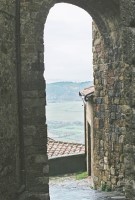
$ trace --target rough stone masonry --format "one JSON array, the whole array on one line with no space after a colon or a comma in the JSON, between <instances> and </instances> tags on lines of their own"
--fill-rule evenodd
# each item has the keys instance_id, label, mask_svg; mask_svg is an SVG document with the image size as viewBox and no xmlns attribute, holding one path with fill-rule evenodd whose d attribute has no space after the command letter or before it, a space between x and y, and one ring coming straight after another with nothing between
<instances>
[{"instance_id":1,"label":"rough stone masonry","mask_svg":"<svg viewBox=\"0 0 135 200\"><path fill-rule=\"evenodd\" d=\"M135 0L37 0L0 0L0 93L0 192L0 199L3 200L49 200L49 188L48 183L49 175L49 171L47 155L47 128L44 108L45 104L45 82L43 78L44 65L43 62L43 32L45 23L50 9L54 4L63 2L72 4L78 6L88 12L93 19L93 47L95 98L94 99L94 126L93 135L94 153L93 180L95 188L105 186L114 190L123 190L128 200L135 200Z\"/></svg>"}]
</instances>

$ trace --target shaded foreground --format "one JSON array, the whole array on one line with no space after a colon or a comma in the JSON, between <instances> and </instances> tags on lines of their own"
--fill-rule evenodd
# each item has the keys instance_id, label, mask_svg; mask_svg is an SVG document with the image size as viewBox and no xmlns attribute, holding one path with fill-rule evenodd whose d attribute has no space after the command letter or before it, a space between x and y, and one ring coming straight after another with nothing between
<instances>
[{"instance_id":1,"label":"shaded foreground","mask_svg":"<svg viewBox=\"0 0 135 200\"><path fill-rule=\"evenodd\" d=\"M90 188L91 181L89 177L81 180L76 180L76 178L73 174L72 176L58 177L54 177L50 178L50 194L51 200L58 200L56 199L63 200L76 200L74 199L81 200L111 200L115 199L116 200L120 199L123 200L125 199L122 193L118 192L103 192L94 190Z\"/></svg>"}]
</instances>

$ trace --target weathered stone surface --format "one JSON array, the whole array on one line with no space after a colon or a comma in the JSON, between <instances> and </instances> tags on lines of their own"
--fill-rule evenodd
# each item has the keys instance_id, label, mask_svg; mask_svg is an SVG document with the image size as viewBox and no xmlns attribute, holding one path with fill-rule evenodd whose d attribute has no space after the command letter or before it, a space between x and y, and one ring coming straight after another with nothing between
<instances>
[{"instance_id":1,"label":"weathered stone surface","mask_svg":"<svg viewBox=\"0 0 135 200\"><path fill-rule=\"evenodd\" d=\"M15 60L16 56L15 49L15 20L14 15L15 15L14 11L15 1L13 0L12 3L1 0L0 5L1 3L0 14L0 36L1 34L0 41L0 166L0 199L4 200L15 199L16 197L16 190L18 185L16 175L18 169L16 164L18 155L18 135L17 137L18 129L17 97L16 74L16 69Z\"/></svg>"},{"instance_id":2,"label":"weathered stone surface","mask_svg":"<svg viewBox=\"0 0 135 200\"><path fill-rule=\"evenodd\" d=\"M48 167L46 153L47 155L47 132L44 105L45 107L45 83L43 77L43 72L44 68L43 61L43 31L45 22L50 8L56 3L62 1L54 0L48 0L30 1L26 0L18 1L13 0L9 1L1 0L0 17L0 54L1 58L0 63L0 145L1 149L0 156L0 199L5 200L12 200L17 199L16 194L19 195L20 188L24 188L25 194L19 198L26 199L49 200L48 189ZM94 145L93 170L93 179L96 188L100 187L102 182L106 182L112 189L119 188L125 190L126 196L132 200L135 195L135 171L134 167L135 159L135 150L134 146L135 142L135 57L135 0L108 1L104 0L102 4L97 0L93 1L75 0L65 0L64 2L71 3L84 9L92 16L96 24L93 24L93 48L95 96L94 101L94 136L93 141ZM32 193L37 191L37 195Z\"/></svg>"}]
</instances>

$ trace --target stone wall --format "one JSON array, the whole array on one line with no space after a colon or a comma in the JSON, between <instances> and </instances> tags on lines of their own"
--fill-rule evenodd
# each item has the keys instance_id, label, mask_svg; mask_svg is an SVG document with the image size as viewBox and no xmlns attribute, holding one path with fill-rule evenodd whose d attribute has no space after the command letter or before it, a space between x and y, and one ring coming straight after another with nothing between
<instances>
[{"instance_id":1,"label":"stone wall","mask_svg":"<svg viewBox=\"0 0 135 200\"><path fill-rule=\"evenodd\" d=\"M115 52L119 58L119 41L116 40L117 46L114 42L110 45L114 48L110 54L109 44L107 47L105 44L103 38L99 32L95 24L93 26L93 45L94 67L94 80L95 88L94 111L94 169L94 173L95 187L105 187L109 189L123 189L125 168L124 170L124 152L123 152L125 133L126 135L125 118L125 110L128 109L125 105L124 92L124 86L123 82L126 74L126 67L121 60L117 60L114 56Z\"/></svg>"},{"instance_id":2,"label":"stone wall","mask_svg":"<svg viewBox=\"0 0 135 200\"><path fill-rule=\"evenodd\" d=\"M101 187L105 185L109 188L125 191L126 196L130 199L134 199L135 193L135 171L134 167L135 163L134 150L134 146L135 142L134 137L134 126L135 122L134 113L134 84L135 86L134 77L134 67L135 63L134 59L135 45L135 35L134 31L135 23L135 15L133 11L135 7L135 1L129 1L127 2L121 1L120 6L120 19L118 29L110 32L108 36L112 39L112 44L106 43L105 35L94 26L93 29L93 38L94 70L95 95L94 116L94 134L95 138L94 140L95 144L94 155L95 170L94 175L96 187Z\"/></svg>"},{"instance_id":3,"label":"stone wall","mask_svg":"<svg viewBox=\"0 0 135 200\"><path fill-rule=\"evenodd\" d=\"M0 145L1 149L0 166L0 200L17 199L16 195L19 194L20 199L27 199L49 200L48 187L48 161L46 152L47 144L47 131L44 106L45 104L45 93L44 95L45 83L43 77L43 72L44 68L43 61L43 35L44 25L50 8L56 3L62 2L59 0L45 0L33 1L23 0L9 1L1 0L0 17L0 31L1 35L0 42L0 53L1 57L0 68L0 134ZM93 32L94 76L95 91L94 108L94 175L93 175L95 187L100 187L102 186L114 189L124 189L127 197L131 200L135 197L134 193L135 189L134 185L135 175L134 169L135 133L135 96L134 92L135 82L134 77L135 69L135 58L134 54L135 50L135 0L103 0L102 5L100 0L65 0L66 3L71 3L84 9L91 15L98 28L94 27Z\"/></svg>"},{"instance_id":4,"label":"stone wall","mask_svg":"<svg viewBox=\"0 0 135 200\"><path fill-rule=\"evenodd\" d=\"M49 179L49 171L47 153L47 129L45 115L45 82L43 76L44 69L43 56L44 47L43 44L43 33L45 20L47 11L44 14L40 20L38 18L39 11L42 9L41 6L43 2L36 2L22 1L20 6L21 10L21 19L20 17L21 23L21 57L22 61L21 63L22 71L21 69L22 87L22 109L23 123L24 145L24 160L25 182L25 189L27 198L31 198L32 199L40 193L43 199L49 199L49 189L48 185Z\"/></svg>"},{"instance_id":5,"label":"stone wall","mask_svg":"<svg viewBox=\"0 0 135 200\"><path fill-rule=\"evenodd\" d=\"M19 157L18 142L18 135L17 137L18 129L18 113L17 98L16 75L16 55L15 48L16 50L15 43L15 4L14 0L12 2L3 0L1 0L0 5L0 200L11 200L15 199L15 194L17 190L19 182L19 173L17 168L19 163L17 158Z\"/></svg>"},{"instance_id":6,"label":"stone wall","mask_svg":"<svg viewBox=\"0 0 135 200\"><path fill-rule=\"evenodd\" d=\"M71 174L79 172L85 172L86 170L86 156L87 155L79 153L81 154L78 154L64 156L51 158L50 158L48 162L49 162L49 175L52 176L56 176L68 174L70 175Z\"/></svg>"},{"instance_id":7,"label":"stone wall","mask_svg":"<svg viewBox=\"0 0 135 200\"><path fill-rule=\"evenodd\" d=\"M123 28L123 34L122 47L123 59L125 63L127 71L126 69L126 73L124 82L125 94L126 103L127 107L125 110L126 131L124 149L124 154L125 174L125 192L129 199L134 199L135 195L135 52L135 11L134 13L135 7L135 1L133 0L134 1L129 0L127 3L123 1L121 1L121 16Z\"/></svg>"}]
</instances>

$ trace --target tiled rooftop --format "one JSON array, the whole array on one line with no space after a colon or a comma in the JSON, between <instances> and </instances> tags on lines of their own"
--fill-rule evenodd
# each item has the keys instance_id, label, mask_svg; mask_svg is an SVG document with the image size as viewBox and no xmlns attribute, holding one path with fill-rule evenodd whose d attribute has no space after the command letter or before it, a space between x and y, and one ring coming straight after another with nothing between
<instances>
[{"instance_id":1,"label":"tiled rooftop","mask_svg":"<svg viewBox=\"0 0 135 200\"><path fill-rule=\"evenodd\" d=\"M94 86L90 86L90 87L85 88L79 92L79 95L83 97L85 101L88 101L90 97L94 94L95 89Z\"/></svg>"},{"instance_id":2,"label":"tiled rooftop","mask_svg":"<svg viewBox=\"0 0 135 200\"><path fill-rule=\"evenodd\" d=\"M90 87L85 88L81 91L79 92L84 96L85 96L89 94L91 94L95 91L94 86L90 86Z\"/></svg>"},{"instance_id":3,"label":"tiled rooftop","mask_svg":"<svg viewBox=\"0 0 135 200\"><path fill-rule=\"evenodd\" d=\"M76 143L71 143L59 141L53 140L52 138L48 138L48 157L50 158L55 157L59 157L69 155L71 155L85 153L85 145Z\"/></svg>"}]
</instances>

